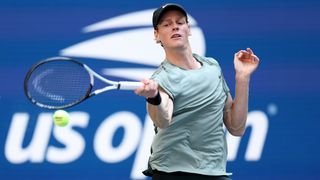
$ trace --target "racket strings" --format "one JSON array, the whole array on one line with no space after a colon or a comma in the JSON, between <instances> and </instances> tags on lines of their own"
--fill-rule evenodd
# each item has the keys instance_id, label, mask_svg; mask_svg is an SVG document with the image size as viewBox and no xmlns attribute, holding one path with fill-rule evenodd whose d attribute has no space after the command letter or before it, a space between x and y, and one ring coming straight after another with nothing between
<instances>
[{"instance_id":1,"label":"racket strings","mask_svg":"<svg viewBox=\"0 0 320 180\"><path fill-rule=\"evenodd\" d=\"M91 88L90 81L90 76L86 70L79 64L72 61L49 61L35 68L30 77L28 83L28 90L29 94L34 101L40 103L44 105L55 107L60 107L76 103L84 99Z\"/></svg>"}]
</instances>

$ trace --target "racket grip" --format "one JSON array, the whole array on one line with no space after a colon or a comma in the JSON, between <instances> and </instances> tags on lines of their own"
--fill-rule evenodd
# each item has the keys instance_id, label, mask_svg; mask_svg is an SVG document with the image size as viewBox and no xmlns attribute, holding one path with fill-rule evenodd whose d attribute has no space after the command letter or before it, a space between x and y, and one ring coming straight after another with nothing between
<instances>
[{"instance_id":1,"label":"racket grip","mask_svg":"<svg viewBox=\"0 0 320 180\"><path fill-rule=\"evenodd\" d=\"M134 90L144 85L143 84L142 82L124 81L120 81L119 84L119 88L117 89L122 90Z\"/></svg>"}]
</instances>

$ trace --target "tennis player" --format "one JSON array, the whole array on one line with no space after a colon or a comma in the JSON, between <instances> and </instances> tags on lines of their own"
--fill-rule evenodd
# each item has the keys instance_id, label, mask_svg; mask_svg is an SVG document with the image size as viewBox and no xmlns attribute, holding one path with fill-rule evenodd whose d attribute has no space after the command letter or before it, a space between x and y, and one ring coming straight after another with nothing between
<instances>
[{"instance_id":1,"label":"tennis player","mask_svg":"<svg viewBox=\"0 0 320 180\"><path fill-rule=\"evenodd\" d=\"M152 151L149 161L149 169L143 172L155 180L191 180L198 179L222 180L229 179L230 173L226 172L227 148L223 124L232 135L239 136L244 135L248 109L248 98L250 75L258 68L259 60L249 47L234 54L234 65L236 73L235 99L232 98L220 67L215 59L194 54L190 46L188 38L191 34L187 14L184 8L177 4L167 4L155 10L153 16L154 35L156 42L162 46L165 52L165 59L151 78L143 80L144 86L137 89L134 93L147 98L147 110L155 125L156 133L152 145Z\"/></svg>"}]
</instances>

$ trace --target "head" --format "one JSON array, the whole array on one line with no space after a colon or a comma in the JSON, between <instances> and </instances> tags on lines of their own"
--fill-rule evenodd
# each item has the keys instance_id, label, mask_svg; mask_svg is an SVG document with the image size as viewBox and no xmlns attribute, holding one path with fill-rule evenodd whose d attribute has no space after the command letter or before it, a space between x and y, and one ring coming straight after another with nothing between
<instances>
[{"instance_id":1,"label":"head","mask_svg":"<svg viewBox=\"0 0 320 180\"><path fill-rule=\"evenodd\" d=\"M153 16L153 20L154 34L156 42L161 44L164 47L189 45L188 37L190 34L190 27L189 27L187 14L183 7L177 4L167 4L160 7L154 11Z\"/></svg>"}]
</instances>

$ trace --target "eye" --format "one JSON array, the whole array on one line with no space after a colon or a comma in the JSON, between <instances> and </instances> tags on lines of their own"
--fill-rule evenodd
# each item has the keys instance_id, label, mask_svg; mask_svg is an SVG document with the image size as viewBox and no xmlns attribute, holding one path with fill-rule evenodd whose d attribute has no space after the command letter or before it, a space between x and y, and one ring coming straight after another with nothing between
<instances>
[{"instance_id":1,"label":"eye","mask_svg":"<svg viewBox=\"0 0 320 180\"><path fill-rule=\"evenodd\" d=\"M165 21L161 23L160 26L163 27L169 27L170 26L170 22Z\"/></svg>"},{"instance_id":2,"label":"eye","mask_svg":"<svg viewBox=\"0 0 320 180\"><path fill-rule=\"evenodd\" d=\"M180 20L176 23L180 25L186 24L185 23L185 21L184 20Z\"/></svg>"}]
</instances>

